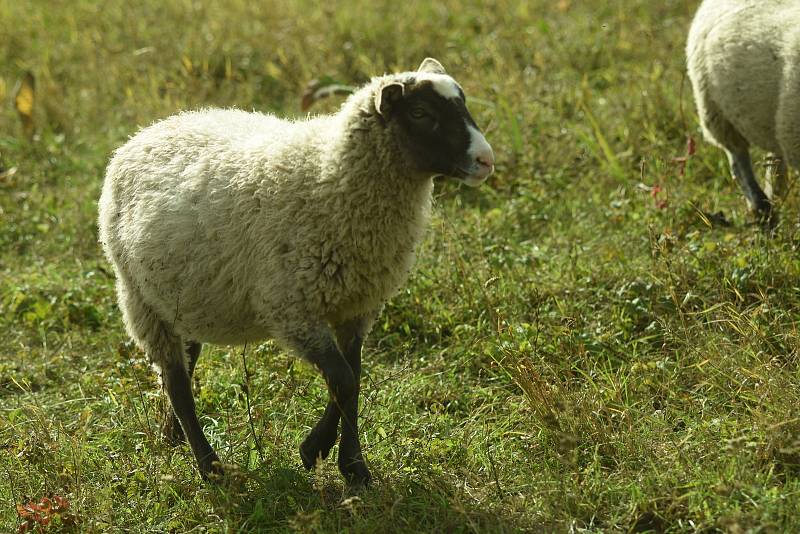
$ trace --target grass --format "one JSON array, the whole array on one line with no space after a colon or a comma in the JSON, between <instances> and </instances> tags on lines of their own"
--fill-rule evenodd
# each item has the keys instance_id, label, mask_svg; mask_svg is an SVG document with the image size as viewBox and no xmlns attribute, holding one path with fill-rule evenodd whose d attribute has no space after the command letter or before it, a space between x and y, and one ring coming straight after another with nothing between
<instances>
[{"instance_id":1,"label":"grass","mask_svg":"<svg viewBox=\"0 0 800 534\"><path fill-rule=\"evenodd\" d=\"M800 518L798 319L800 267L797 194L781 205L782 222L771 239L750 223L742 196L729 176L722 153L701 140L683 67L683 43L697 1L627 2L518 1L462 2L258 2L60 2L0 0L0 224L0 531L14 532L21 522L15 505L52 494L66 498L73 517L56 515L48 531L500 532L791 532ZM302 89L314 77L355 85L378 73L415 67L427 54L437 57L464 86L474 115L497 152L497 173L486 186L474 191L447 181L437 183L435 217L408 285L388 306L366 345L362 440L375 480L374 488L349 501L333 461L310 474L301 469L296 447L320 414L326 391L314 371L273 345L205 348L197 371L198 403L207 436L236 471L222 487L202 485L187 447L170 448L158 438L159 391L143 355L127 341L115 303L112 278L96 241L96 204L107 156L139 127L186 107L235 106L299 117ZM13 106L14 84L30 71L36 78L33 138L27 137ZM697 151L681 164L689 137L697 139ZM334 111L340 99L319 102L316 111ZM720 210L732 225L710 224ZM247 418L248 393L254 432Z\"/></svg>"}]
</instances>

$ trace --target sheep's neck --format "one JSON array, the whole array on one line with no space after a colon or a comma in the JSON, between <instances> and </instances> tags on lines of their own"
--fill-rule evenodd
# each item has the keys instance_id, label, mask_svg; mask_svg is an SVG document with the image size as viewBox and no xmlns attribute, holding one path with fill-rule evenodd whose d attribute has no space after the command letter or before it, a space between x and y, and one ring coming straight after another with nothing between
<instances>
[{"instance_id":1,"label":"sheep's neck","mask_svg":"<svg viewBox=\"0 0 800 534\"><path fill-rule=\"evenodd\" d=\"M356 161L344 162L346 171L339 176L337 191L342 207L347 207L349 214L363 214L365 218L364 224L375 224L380 220L388 224L394 223L400 225L404 223L418 224L420 217L427 217L432 189L432 178L426 178L376 157L362 157Z\"/></svg>"},{"instance_id":2,"label":"sheep's neck","mask_svg":"<svg viewBox=\"0 0 800 534\"><path fill-rule=\"evenodd\" d=\"M414 208L428 202L424 197L429 196L432 182L431 177L420 173L411 167L393 137L373 118L354 117L350 123L337 129L343 133L339 140L330 144L333 149L327 173L323 169L323 174L330 174L327 179L336 183L335 188L346 195L350 195L359 201L368 201L376 207L393 207L402 211L416 211Z\"/></svg>"},{"instance_id":3,"label":"sheep's neck","mask_svg":"<svg viewBox=\"0 0 800 534\"><path fill-rule=\"evenodd\" d=\"M336 264L336 268L328 267L335 285L342 292L332 291L326 297L331 305L326 318L334 324L356 315L374 312L403 284L414 262L415 249L423 235L429 219L433 181L430 177L426 178L408 171L397 161L390 161L391 153L365 143L362 137L362 144L351 151L342 151L353 156L343 158L339 176L330 182L335 183L325 234L344 236L348 245L331 253L333 258L326 266ZM335 283L341 279L341 286Z\"/></svg>"}]
</instances>

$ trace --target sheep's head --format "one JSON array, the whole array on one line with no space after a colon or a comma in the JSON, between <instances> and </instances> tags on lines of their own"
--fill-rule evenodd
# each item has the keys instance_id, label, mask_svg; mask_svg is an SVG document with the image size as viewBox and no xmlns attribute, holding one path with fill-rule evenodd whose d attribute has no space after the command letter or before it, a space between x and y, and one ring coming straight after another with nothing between
<instances>
[{"instance_id":1,"label":"sheep's head","mask_svg":"<svg viewBox=\"0 0 800 534\"><path fill-rule=\"evenodd\" d=\"M426 58L416 73L403 73L387 78L375 93L375 109L393 131L401 147L409 158L412 166L422 173L454 177L471 186L479 186L494 170L494 157L492 149L475 123L466 106L465 96L461 88L454 79L447 75L441 64L433 58Z\"/></svg>"}]
</instances>

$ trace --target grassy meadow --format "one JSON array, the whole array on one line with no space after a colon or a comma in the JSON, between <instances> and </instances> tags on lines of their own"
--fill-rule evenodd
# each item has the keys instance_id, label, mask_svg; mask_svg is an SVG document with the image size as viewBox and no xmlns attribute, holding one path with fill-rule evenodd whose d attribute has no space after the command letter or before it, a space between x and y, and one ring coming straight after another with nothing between
<instances>
[{"instance_id":1,"label":"grassy meadow","mask_svg":"<svg viewBox=\"0 0 800 534\"><path fill-rule=\"evenodd\" d=\"M162 2L0 0L0 532L16 532L24 522L16 505L63 497L68 510L50 510L44 532L793 532L800 526L800 316L800 233L797 194L790 191L773 237L754 226L722 153L701 139L684 65L683 45L697 0L515 1L466 2L173 0ZM202 484L188 447L171 448L159 438L160 388L143 355L127 339L115 301L113 276L96 240L97 200L108 155L138 128L182 109L229 105L297 117L304 88L315 77L356 85L382 72L414 69L425 56L437 57L464 87L472 113L495 150L498 170L483 187L473 190L445 180L437 182L434 218L407 287L389 303L365 346L361 442L375 481L370 489L351 497L331 458L313 473L303 471L296 448L321 414L327 393L317 372L269 342L247 347L205 346L195 377L200 422L232 474L219 487ZM26 127L15 108L15 88L30 72L35 80L33 110ZM337 110L340 96L316 103L314 113Z\"/></svg>"}]
</instances>

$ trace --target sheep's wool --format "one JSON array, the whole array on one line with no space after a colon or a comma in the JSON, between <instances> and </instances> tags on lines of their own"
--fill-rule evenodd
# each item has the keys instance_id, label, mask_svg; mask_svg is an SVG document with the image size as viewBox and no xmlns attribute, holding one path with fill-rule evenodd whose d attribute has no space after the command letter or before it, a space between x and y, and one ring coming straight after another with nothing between
<instances>
[{"instance_id":1,"label":"sheep's wool","mask_svg":"<svg viewBox=\"0 0 800 534\"><path fill-rule=\"evenodd\" d=\"M108 167L100 204L100 240L117 273L119 300L128 332L144 348L163 346L164 336L204 342L236 344L263 339L294 340L303 329L313 330L323 323L334 325L356 317L375 318L385 302L406 279L429 216L433 179L403 167L395 144L370 106L383 76L350 97L337 114L292 122L264 114L230 110L206 110L179 114L141 130L115 153ZM175 351L161 351L150 358L174 357Z\"/></svg>"},{"instance_id":2,"label":"sheep's wool","mask_svg":"<svg viewBox=\"0 0 800 534\"><path fill-rule=\"evenodd\" d=\"M796 0L705 0L697 12L690 31L687 46L688 70L705 136L719 146L729 149L742 149L751 144L784 156L792 166L800 166L800 2Z\"/></svg>"}]
</instances>

